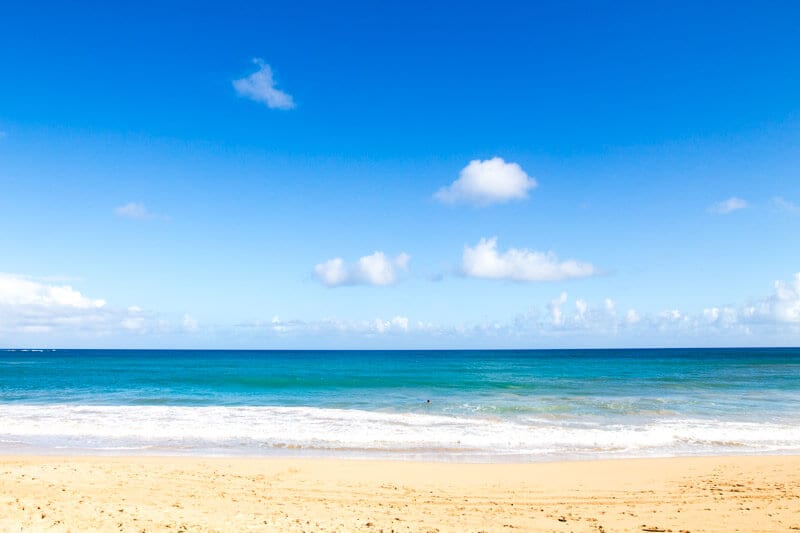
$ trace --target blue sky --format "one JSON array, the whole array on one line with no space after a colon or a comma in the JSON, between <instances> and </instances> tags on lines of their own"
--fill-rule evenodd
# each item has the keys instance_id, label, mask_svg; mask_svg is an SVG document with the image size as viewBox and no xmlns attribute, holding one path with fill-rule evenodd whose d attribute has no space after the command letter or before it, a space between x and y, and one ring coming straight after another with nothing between
<instances>
[{"instance_id":1,"label":"blue sky","mask_svg":"<svg viewBox=\"0 0 800 533\"><path fill-rule=\"evenodd\" d=\"M309 3L139 3L129 6L6 2L0 16L0 346L152 347L364 348L796 345L800 342L800 54L800 9L793 3L551 3Z\"/></svg>"}]
</instances>

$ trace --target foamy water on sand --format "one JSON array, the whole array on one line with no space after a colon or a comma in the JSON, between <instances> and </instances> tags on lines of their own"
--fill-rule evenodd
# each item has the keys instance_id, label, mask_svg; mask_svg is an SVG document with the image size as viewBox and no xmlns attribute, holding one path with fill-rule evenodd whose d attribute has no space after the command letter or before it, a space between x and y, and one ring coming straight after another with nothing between
<instances>
[{"instance_id":1,"label":"foamy water on sand","mask_svg":"<svg viewBox=\"0 0 800 533\"><path fill-rule=\"evenodd\" d=\"M743 454L800 454L800 351L789 349L739 349L735 350L672 350L357 352L106 351L0 352L0 453L248 455L331 455L361 457L393 457L467 461L527 461L581 458Z\"/></svg>"}]
</instances>

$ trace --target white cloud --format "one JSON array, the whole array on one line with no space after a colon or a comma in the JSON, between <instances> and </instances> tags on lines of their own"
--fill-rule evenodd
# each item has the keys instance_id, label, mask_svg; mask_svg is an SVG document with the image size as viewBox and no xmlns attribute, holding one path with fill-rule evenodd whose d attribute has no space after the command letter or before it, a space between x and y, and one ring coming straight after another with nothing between
<instances>
[{"instance_id":1,"label":"white cloud","mask_svg":"<svg viewBox=\"0 0 800 533\"><path fill-rule=\"evenodd\" d=\"M736 197L732 197L723 201L717 202L708 208L709 212L717 214L728 214L735 211L747 208L748 206L748 202L742 199Z\"/></svg>"},{"instance_id":2,"label":"white cloud","mask_svg":"<svg viewBox=\"0 0 800 533\"><path fill-rule=\"evenodd\" d=\"M367 284L374 285L387 285L395 282L395 264L387 258L383 252L375 252L373 255L360 257L355 268L353 280ZM405 255L399 261L401 264L405 262Z\"/></svg>"},{"instance_id":3,"label":"white cloud","mask_svg":"<svg viewBox=\"0 0 800 533\"><path fill-rule=\"evenodd\" d=\"M530 176L516 163L506 163L500 156L487 160L474 160L461 170L458 179L448 186L440 189L434 196L439 201L450 204L457 203L468 203L481 206L528 198L528 192L537 186L536 180Z\"/></svg>"},{"instance_id":4,"label":"white cloud","mask_svg":"<svg viewBox=\"0 0 800 533\"><path fill-rule=\"evenodd\" d=\"M679 310L675 309L663 311L656 316L661 319L665 321L672 322L676 322L687 319Z\"/></svg>"},{"instance_id":5,"label":"white cloud","mask_svg":"<svg viewBox=\"0 0 800 533\"><path fill-rule=\"evenodd\" d=\"M770 335L773 343L777 340L778 344L797 342L800 338L800 271L787 281L779 280L774 283L774 291L766 297L740 306L722 305L707 307L698 313L690 313L676 309L672 309L649 315L642 316L631 308L625 317L626 326L639 328L639 334L650 335L657 333L674 335L673 340L688 337L706 343L718 336L725 344L729 344L732 338L727 335L739 335L738 339L759 338L753 334Z\"/></svg>"},{"instance_id":6,"label":"white cloud","mask_svg":"<svg viewBox=\"0 0 800 533\"><path fill-rule=\"evenodd\" d=\"M396 282L399 273L408 269L410 257L407 253L403 252L393 259L388 258L383 252L377 251L370 255L359 258L355 264L347 266L342 258L334 258L315 266L314 271L320 281L328 287L334 287L346 285L372 285L381 286L390 285Z\"/></svg>"},{"instance_id":7,"label":"white cloud","mask_svg":"<svg viewBox=\"0 0 800 533\"><path fill-rule=\"evenodd\" d=\"M146 318L142 316L131 316L122 319L120 323L122 327L128 330L135 331L144 330L146 323Z\"/></svg>"},{"instance_id":8,"label":"white cloud","mask_svg":"<svg viewBox=\"0 0 800 533\"><path fill-rule=\"evenodd\" d=\"M542 335L572 331L594 331L609 334L614 334L620 325L619 321L616 317L616 304L611 298L605 298L600 305L594 305L582 298L576 298L574 302L574 313L566 312L565 307L569 301L567 292L562 292L558 297L550 301L546 308L548 312L544 320L535 320L527 319L517 320L515 330L520 331L535 332Z\"/></svg>"},{"instance_id":9,"label":"white cloud","mask_svg":"<svg viewBox=\"0 0 800 533\"><path fill-rule=\"evenodd\" d=\"M374 323L375 329L378 333L382 333L394 330L406 332L409 330L409 321L407 317L397 316L389 320L376 319Z\"/></svg>"},{"instance_id":10,"label":"white cloud","mask_svg":"<svg viewBox=\"0 0 800 533\"><path fill-rule=\"evenodd\" d=\"M403 270L407 270L411 257L410 255L402 251L394 260L396 266Z\"/></svg>"},{"instance_id":11,"label":"white cloud","mask_svg":"<svg viewBox=\"0 0 800 533\"><path fill-rule=\"evenodd\" d=\"M800 323L800 271L794 275L793 280L787 281L777 280L774 285L775 291L764 303L764 308L769 316L780 322L791 323Z\"/></svg>"},{"instance_id":12,"label":"white cloud","mask_svg":"<svg viewBox=\"0 0 800 533\"><path fill-rule=\"evenodd\" d=\"M567 301L568 296L566 292L562 292L559 297L551 301L549 305L549 309L552 316L552 321L553 325L558 326L563 323L563 314L561 308Z\"/></svg>"},{"instance_id":13,"label":"white cloud","mask_svg":"<svg viewBox=\"0 0 800 533\"><path fill-rule=\"evenodd\" d=\"M739 321L739 313L733 308L726 306L718 307L707 308L703 310L703 317L708 323L725 326L731 326Z\"/></svg>"},{"instance_id":14,"label":"white cloud","mask_svg":"<svg viewBox=\"0 0 800 533\"><path fill-rule=\"evenodd\" d=\"M348 279L348 272L343 259L338 257L316 265L314 270L317 276L322 283L330 287L333 287L346 284Z\"/></svg>"},{"instance_id":15,"label":"white cloud","mask_svg":"<svg viewBox=\"0 0 800 533\"><path fill-rule=\"evenodd\" d=\"M588 308L588 304L585 300L581 299L577 299L575 304L576 306L577 314L576 318L579 320L584 320Z\"/></svg>"},{"instance_id":16,"label":"white cloud","mask_svg":"<svg viewBox=\"0 0 800 533\"><path fill-rule=\"evenodd\" d=\"M315 335L325 336L331 334L344 335L371 336L389 334L405 334L417 329L421 330L422 326L412 326L409 319L404 316L398 315L389 319L377 318L370 320L344 320L336 318L327 318L316 321L292 320L284 320L277 316L266 322L254 321L238 324L238 328L248 330L276 334L281 336L296 335L306 338Z\"/></svg>"},{"instance_id":17,"label":"white cloud","mask_svg":"<svg viewBox=\"0 0 800 533\"><path fill-rule=\"evenodd\" d=\"M80 337L85 335L106 334L123 329L128 330L141 330L153 318L136 307L125 309L110 308L104 299L88 297L68 285L43 282L26 276L4 273L0 273L0 337L12 338L21 333L61 334Z\"/></svg>"},{"instance_id":18,"label":"white cloud","mask_svg":"<svg viewBox=\"0 0 800 533\"><path fill-rule=\"evenodd\" d=\"M781 210L794 214L800 214L800 206L783 198L778 196L773 198L773 202L776 207Z\"/></svg>"},{"instance_id":19,"label":"white cloud","mask_svg":"<svg viewBox=\"0 0 800 533\"><path fill-rule=\"evenodd\" d=\"M765 298L749 303L738 308L730 306L720 306L710 307L703 310L703 319L708 323L730 327L735 325L744 326L779 326L783 325L793 327L800 325L800 271L787 281L779 280L774 282L774 291Z\"/></svg>"},{"instance_id":20,"label":"white cloud","mask_svg":"<svg viewBox=\"0 0 800 533\"><path fill-rule=\"evenodd\" d=\"M183 328L189 331L196 331L199 327L198 321L194 318L188 314L184 314L182 322Z\"/></svg>"},{"instance_id":21,"label":"white cloud","mask_svg":"<svg viewBox=\"0 0 800 533\"><path fill-rule=\"evenodd\" d=\"M252 61L259 67L257 71L243 78L232 81L233 86L239 95L250 99L259 102L266 104L269 108L287 110L296 107L292 96L276 88L272 71L269 65L259 58L256 58Z\"/></svg>"},{"instance_id":22,"label":"white cloud","mask_svg":"<svg viewBox=\"0 0 800 533\"><path fill-rule=\"evenodd\" d=\"M119 206L114 209L114 213L119 217L137 220L148 220L161 219L168 220L168 216L158 215L149 211L144 204L135 202L129 202L129 203Z\"/></svg>"},{"instance_id":23,"label":"white cloud","mask_svg":"<svg viewBox=\"0 0 800 533\"><path fill-rule=\"evenodd\" d=\"M7 306L32 306L49 308L100 309L107 303L101 299L92 299L86 297L68 285L49 285L34 281L26 277L3 273L0 273L0 305Z\"/></svg>"},{"instance_id":24,"label":"white cloud","mask_svg":"<svg viewBox=\"0 0 800 533\"><path fill-rule=\"evenodd\" d=\"M625 316L625 323L628 325L634 325L641 321L641 317L638 312L634 309L629 309Z\"/></svg>"},{"instance_id":25,"label":"white cloud","mask_svg":"<svg viewBox=\"0 0 800 533\"><path fill-rule=\"evenodd\" d=\"M126 339L130 341L132 334L138 338L145 338L149 336L193 331L191 317L185 315L182 328L134 305L124 308L110 306L104 299L86 296L68 284L49 281L45 278L35 278L16 274L0 273L0 345L53 345L60 346L71 345L77 342L82 345L90 339Z\"/></svg>"},{"instance_id":26,"label":"white cloud","mask_svg":"<svg viewBox=\"0 0 800 533\"><path fill-rule=\"evenodd\" d=\"M483 238L473 247L465 246L462 257L462 270L465 275L473 277L493 279L505 279L517 281L553 281L590 276L598 272L592 264L573 260L559 261L556 255L552 252L543 252L512 248L501 254L497 252L497 239L494 237L489 239Z\"/></svg>"}]
</instances>

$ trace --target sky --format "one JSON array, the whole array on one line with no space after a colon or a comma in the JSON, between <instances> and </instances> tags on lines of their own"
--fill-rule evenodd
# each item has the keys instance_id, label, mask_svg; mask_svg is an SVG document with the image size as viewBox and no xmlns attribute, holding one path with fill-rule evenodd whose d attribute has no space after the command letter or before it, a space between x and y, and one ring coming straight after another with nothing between
<instances>
[{"instance_id":1,"label":"sky","mask_svg":"<svg viewBox=\"0 0 800 533\"><path fill-rule=\"evenodd\" d=\"M8 1L0 5L0 347L167 348L539 348L800 345L800 6L793 2L241 2L48 3Z\"/></svg>"}]
</instances>

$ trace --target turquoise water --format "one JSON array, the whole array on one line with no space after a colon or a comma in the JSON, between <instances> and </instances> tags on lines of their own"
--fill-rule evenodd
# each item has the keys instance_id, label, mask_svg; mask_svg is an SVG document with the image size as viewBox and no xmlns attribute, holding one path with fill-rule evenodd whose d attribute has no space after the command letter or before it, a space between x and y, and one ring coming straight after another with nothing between
<instances>
[{"instance_id":1,"label":"turquoise water","mask_svg":"<svg viewBox=\"0 0 800 533\"><path fill-rule=\"evenodd\" d=\"M748 453L800 453L800 349L747 349L484 351L0 351L0 453L136 453L218 455L320 455L375 456L478 461Z\"/></svg>"}]
</instances>

